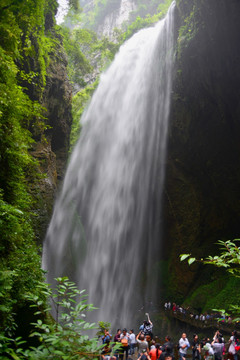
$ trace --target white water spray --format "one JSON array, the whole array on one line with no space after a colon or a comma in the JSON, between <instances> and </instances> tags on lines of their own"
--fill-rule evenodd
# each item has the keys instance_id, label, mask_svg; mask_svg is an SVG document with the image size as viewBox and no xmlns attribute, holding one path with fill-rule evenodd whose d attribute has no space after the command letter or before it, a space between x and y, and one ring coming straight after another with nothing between
<instances>
[{"instance_id":1,"label":"white water spray","mask_svg":"<svg viewBox=\"0 0 240 360\"><path fill-rule=\"evenodd\" d=\"M44 246L43 265L48 271L48 281L52 282L52 278L66 275L76 282L81 289L86 289L90 299L99 309L94 315L94 320L108 321L120 327L132 325L137 308L150 298L153 302L157 286L155 274L160 256L159 252L161 241L161 197L164 179L164 165L166 152L173 58L173 16L175 3L173 3L165 19L161 20L155 27L141 30L123 45L109 69L101 77L100 83L81 121L83 126L80 138L73 152L65 178L62 191L56 203ZM152 282L154 278L154 288Z\"/></svg>"}]
</instances>

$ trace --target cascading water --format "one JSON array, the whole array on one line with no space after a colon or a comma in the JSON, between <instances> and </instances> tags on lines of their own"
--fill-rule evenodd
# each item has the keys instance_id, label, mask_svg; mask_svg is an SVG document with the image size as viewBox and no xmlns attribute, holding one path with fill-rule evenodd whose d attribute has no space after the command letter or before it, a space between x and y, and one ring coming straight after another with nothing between
<instances>
[{"instance_id":1,"label":"cascading water","mask_svg":"<svg viewBox=\"0 0 240 360\"><path fill-rule=\"evenodd\" d=\"M152 275L157 273L161 240L161 199L164 177L164 167L170 103L171 81L173 58L173 16L175 4L173 2L165 19L161 20L155 27L141 30L123 45L109 69L101 76L100 83L87 110L81 120L83 125L80 138L73 152L66 174L62 191L56 203L44 245L43 265L48 271L48 280L51 284L53 278L66 275L76 282L81 289L86 289L90 299L99 309L94 315L94 320L110 321L113 325L130 326L140 305L149 300L153 301L156 290L156 278Z\"/></svg>"}]
</instances>

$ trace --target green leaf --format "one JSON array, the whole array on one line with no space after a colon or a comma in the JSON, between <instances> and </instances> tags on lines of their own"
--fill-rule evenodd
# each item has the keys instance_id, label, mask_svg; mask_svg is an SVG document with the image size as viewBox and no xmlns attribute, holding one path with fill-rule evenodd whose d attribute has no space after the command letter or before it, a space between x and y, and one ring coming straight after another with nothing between
<instances>
[{"instance_id":1,"label":"green leaf","mask_svg":"<svg viewBox=\"0 0 240 360\"><path fill-rule=\"evenodd\" d=\"M183 261L188 258L191 254L181 254L180 257L180 261Z\"/></svg>"},{"instance_id":2,"label":"green leaf","mask_svg":"<svg viewBox=\"0 0 240 360\"><path fill-rule=\"evenodd\" d=\"M240 317L238 317L232 320L234 322L240 322Z\"/></svg>"},{"instance_id":3,"label":"green leaf","mask_svg":"<svg viewBox=\"0 0 240 360\"><path fill-rule=\"evenodd\" d=\"M189 266L190 265L196 261L196 258L189 258L188 261Z\"/></svg>"},{"instance_id":4,"label":"green leaf","mask_svg":"<svg viewBox=\"0 0 240 360\"><path fill-rule=\"evenodd\" d=\"M53 352L54 354L62 356L66 354L65 353L59 350L54 350Z\"/></svg>"}]
</instances>

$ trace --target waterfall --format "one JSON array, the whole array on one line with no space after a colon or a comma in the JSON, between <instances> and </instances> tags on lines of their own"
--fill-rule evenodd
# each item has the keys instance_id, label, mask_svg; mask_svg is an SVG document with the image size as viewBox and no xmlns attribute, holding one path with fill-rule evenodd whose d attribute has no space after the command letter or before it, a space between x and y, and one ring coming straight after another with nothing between
<instances>
[{"instance_id":1,"label":"waterfall","mask_svg":"<svg viewBox=\"0 0 240 360\"><path fill-rule=\"evenodd\" d=\"M99 308L93 315L95 321L110 321L112 325L121 327L132 325L137 309L149 300L153 301L158 286L156 276L160 257L161 235L161 200L164 178L164 167L166 152L173 58L173 17L175 4L173 2L165 19L161 20L156 26L139 31L121 47L112 64L101 77L99 85L88 108L81 119L83 125L80 137L71 157L61 192L57 200L44 244L43 259L43 266L48 272L48 282L52 283L53 278L67 275L78 284L79 288L86 290L92 303Z\"/></svg>"}]
</instances>

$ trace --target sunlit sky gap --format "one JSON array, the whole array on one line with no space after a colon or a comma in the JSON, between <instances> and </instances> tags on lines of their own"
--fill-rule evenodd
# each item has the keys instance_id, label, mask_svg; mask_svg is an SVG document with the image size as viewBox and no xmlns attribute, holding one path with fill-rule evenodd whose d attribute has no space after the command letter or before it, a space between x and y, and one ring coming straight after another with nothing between
<instances>
[{"instance_id":1,"label":"sunlit sky gap","mask_svg":"<svg viewBox=\"0 0 240 360\"><path fill-rule=\"evenodd\" d=\"M59 6L58 11L56 15L56 21L58 25L62 23L64 19L64 17L67 13L68 7L68 0L58 0Z\"/></svg>"}]
</instances>

